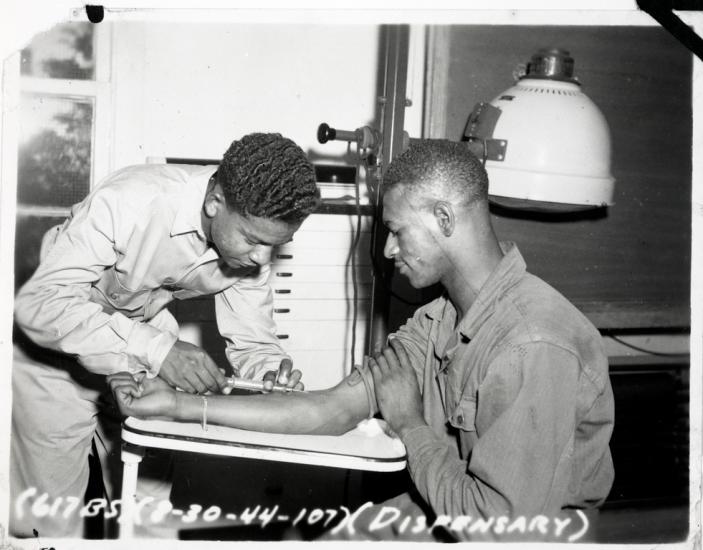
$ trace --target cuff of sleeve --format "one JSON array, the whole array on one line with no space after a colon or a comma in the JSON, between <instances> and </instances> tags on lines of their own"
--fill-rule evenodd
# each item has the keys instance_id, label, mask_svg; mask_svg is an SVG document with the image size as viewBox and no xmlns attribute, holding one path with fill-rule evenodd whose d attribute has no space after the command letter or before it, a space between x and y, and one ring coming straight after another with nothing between
<instances>
[{"instance_id":1,"label":"cuff of sleeve","mask_svg":"<svg viewBox=\"0 0 703 550\"><path fill-rule=\"evenodd\" d=\"M161 365L177 340L177 336L169 332L163 332L152 340L148 345L147 356L150 367L147 373L147 378L153 378L157 376L160 371Z\"/></svg>"},{"instance_id":2,"label":"cuff of sleeve","mask_svg":"<svg viewBox=\"0 0 703 550\"><path fill-rule=\"evenodd\" d=\"M136 359L136 362L145 367L148 377L152 378L157 376L162 363L168 352L175 342L178 337L169 332L160 330L147 324L139 323L135 322L127 340L126 353Z\"/></svg>"},{"instance_id":3,"label":"cuff of sleeve","mask_svg":"<svg viewBox=\"0 0 703 550\"><path fill-rule=\"evenodd\" d=\"M279 355L281 356L268 357L260 361L242 366L237 364L236 362L232 362L233 369L238 372L238 376L253 380L262 380L267 371L278 371L281 361L286 358L292 361L291 357L287 355Z\"/></svg>"}]
</instances>

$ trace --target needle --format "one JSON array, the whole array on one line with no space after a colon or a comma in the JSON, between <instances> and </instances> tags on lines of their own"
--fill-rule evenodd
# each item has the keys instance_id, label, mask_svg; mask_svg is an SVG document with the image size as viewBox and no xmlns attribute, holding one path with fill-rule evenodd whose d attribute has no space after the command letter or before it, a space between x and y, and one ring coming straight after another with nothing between
<instances>
[{"instance_id":1,"label":"needle","mask_svg":"<svg viewBox=\"0 0 703 550\"><path fill-rule=\"evenodd\" d=\"M227 386L223 391L223 393L229 394L232 389L243 389L249 391L265 391L264 382L235 377L226 377ZM286 386L278 384L274 384L272 391L275 392L285 393L302 391L302 390L290 388Z\"/></svg>"}]
</instances>

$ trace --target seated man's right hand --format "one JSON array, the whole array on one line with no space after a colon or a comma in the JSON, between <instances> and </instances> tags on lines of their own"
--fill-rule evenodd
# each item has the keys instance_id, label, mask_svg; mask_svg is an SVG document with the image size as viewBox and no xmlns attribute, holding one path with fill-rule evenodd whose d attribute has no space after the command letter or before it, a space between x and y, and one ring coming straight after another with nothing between
<instances>
[{"instance_id":1,"label":"seated man's right hand","mask_svg":"<svg viewBox=\"0 0 703 550\"><path fill-rule=\"evenodd\" d=\"M192 344L178 340L173 346L162 363L158 376L164 380L173 387L177 387L189 393L203 393L210 391L218 393L227 386L224 374L220 371L215 363L205 350Z\"/></svg>"},{"instance_id":2,"label":"seated man's right hand","mask_svg":"<svg viewBox=\"0 0 703 550\"><path fill-rule=\"evenodd\" d=\"M139 418L147 418L160 417L170 419L175 418L177 405L176 391L164 381L157 378L149 379L145 377L144 373L133 375L126 371L107 376L107 380L119 409L122 414Z\"/></svg>"}]
</instances>

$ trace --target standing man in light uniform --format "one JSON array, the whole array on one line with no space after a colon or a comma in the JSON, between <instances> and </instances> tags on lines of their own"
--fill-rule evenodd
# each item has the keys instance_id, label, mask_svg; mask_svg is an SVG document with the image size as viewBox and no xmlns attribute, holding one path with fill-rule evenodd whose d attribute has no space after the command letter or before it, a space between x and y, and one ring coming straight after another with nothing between
<instances>
[{"instance_id":1,"label":"standing man in light uniform","mask_svg":"<svg viewBox=\"0 0 703 550\"><path fill-rule=\"evenodd\" d=\"M100 395L107 390L104 376L118 372L143 373L191 393L218 392L225 387L225 376L202 348L180 340L177 322L165 307L171 300L214 294L218 328L225 341L228 360L241 377L264 379L268 388L277 380L292 387L300 386L301 371L291 371L291 360L280 347L272 318L272 294L268 282L272 248L287 242L320 201L313 167L297 144L277 134L252 134L232 143L219 166L149 165L127 167L109 176L82 202L74 207L68 220L45 235L39 267L15 298L16 341L13 371L13 404L11 470L12 515L11 534L30 537L34 528L43 536L82 536L81 518L36 518L15 509L14 501L22 492L36 488L36 496L46 492L50 500L72 496L82 499L88 483L88 456L93 444L104 462L114 443L107 433L114 423L103 421Z\"/></svg>"}]
</instances>

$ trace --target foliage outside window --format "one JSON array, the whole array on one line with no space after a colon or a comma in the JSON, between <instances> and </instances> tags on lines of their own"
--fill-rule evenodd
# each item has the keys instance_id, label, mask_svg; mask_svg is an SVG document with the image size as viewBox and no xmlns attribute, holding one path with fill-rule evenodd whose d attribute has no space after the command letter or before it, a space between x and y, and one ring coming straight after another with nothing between
<instances>
[{"instance_id":1,"label":"foliage outside window","mask_svg":"<svg viewBox=\"0 0 703 550\"><path fill-rule=\"evenodd\" d=\"M22 114L18 166L18 199L21 204L55 207L68 207L84 198L90 189L93 109L93 102L61 97L55 97L24 93L21 103Z\"/></svg>"},{"instance_id":2,"label":"foliage outside window","mask_svg":"<svg viewBox=\"0 0 703 550\"><path fill-rule=\"evenodd\" d=\"M97 94L94 26L87 22L71 22L58 25L46 32L37 35L21 53L21 72L22 92L20 106L20 139L18 151L18 200L15 250L16 280L17 287L29 277L37 265L39 246L43 232L53 225L63 221L72 205L82 200L90 192L93 168L96 104Z\"/></svg>"},{"instance_id":3,"label":"foliage outside window","mask_svg":"<svg viewBox=\"0 0 703 550\"><path fill-rule=\"evenodd\" d=\"M33 38L30 45L21 51L21 72L22 76L45 78L81 80L93 80L95 76L95 62L93 54L94 34L92 24L83 22L61 24L47 32L39 34Z\"/></svg>"}]
</instances>

